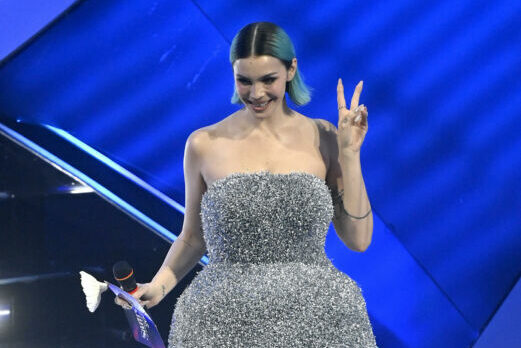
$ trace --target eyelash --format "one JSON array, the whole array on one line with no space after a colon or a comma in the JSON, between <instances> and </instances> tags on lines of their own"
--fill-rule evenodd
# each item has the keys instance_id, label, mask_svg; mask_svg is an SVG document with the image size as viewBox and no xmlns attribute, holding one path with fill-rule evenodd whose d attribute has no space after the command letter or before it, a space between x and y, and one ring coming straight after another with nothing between
<instances>
[{"instance_id":1,"label":"eyelash","mask_svg":"<svg viewBox=\"0 0 521 348\"><path fill-rule=\"evenodd\" d=\"M277 79L275 78L266 78L266 79L262 81L267 84L271 84ZM238 81L242 84L250 84L250 81L248 80L242 79L238 79Z\"/></svg>"}]
</instances>

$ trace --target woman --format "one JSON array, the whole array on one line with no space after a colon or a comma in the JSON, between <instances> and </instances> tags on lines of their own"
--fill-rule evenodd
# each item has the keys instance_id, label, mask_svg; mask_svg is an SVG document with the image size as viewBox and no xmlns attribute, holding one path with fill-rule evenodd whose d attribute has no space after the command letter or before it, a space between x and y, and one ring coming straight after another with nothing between
<instances>
[{"instance_id":1,"label":"woman","mask_svg":"<svg viewBox=\"0 0 521 348\"><path fill-rule=\"evenodd\" d=\"M238 32L231 45L230 58L235 77L234 103L243 104L243 108L212 125L194 131L187 140L184 161L186 208L182 232L169 251L161 268L150 283L142 284L134 296L149 308L159 303L208 250L210 262L196 277L178 299L172 320L168 347L256 347L377 347L360 288L351 278L337 270L324 253L325 236L331 219L339 237L352 250L363 251L369 246L372 234L372 215L361 172L360 148L368 128L366 107L358 106L363 81L356 86L349 110L345 104L342 81L338 81L337 94L339 121L338 129L328 121L309 118L289 108L285 98L286 91L297 106L310 101L309 92L298 70L293 45L285 32L274 23L258 22L247 25Z\"/></svg>"}]
</instances>

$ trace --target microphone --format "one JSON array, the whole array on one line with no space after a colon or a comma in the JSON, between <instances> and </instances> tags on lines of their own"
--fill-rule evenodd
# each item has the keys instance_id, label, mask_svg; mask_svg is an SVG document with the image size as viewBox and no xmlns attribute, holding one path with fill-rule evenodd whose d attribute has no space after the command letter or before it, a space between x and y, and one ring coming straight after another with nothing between
<instances>
[{"instance_id":1,"label":"microphone","mask_svg":"<svg viewBox=\"0 0 521 348\"><path fill-rule=\"evenodd\" d=\"M119 284L122 289L130 294L132 294L137 291L138 288L135 279L133 269L126 261L120 261L115 263L113 267L113 273L114 277Z\"/></svg>"}]
</instances>

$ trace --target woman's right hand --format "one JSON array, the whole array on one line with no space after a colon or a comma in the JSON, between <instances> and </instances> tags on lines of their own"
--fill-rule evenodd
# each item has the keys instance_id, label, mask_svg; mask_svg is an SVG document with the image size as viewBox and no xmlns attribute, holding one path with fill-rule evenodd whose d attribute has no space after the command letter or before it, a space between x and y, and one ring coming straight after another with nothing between
<instances>
[{"instance_id":1,"label":"woman's right hand","mask_svg":"<svg viewBox=\"0 0 521 348\"><path fill-rule=\"evenodd\" d=\"M137 291L132 294L132 295L142 306L147 308L151 308L158 304L165 296L165 292L164 287L152 283L138 284L137 283L138 288ZM121 306L126 309L129 309L131 306L127 301L119 297L115 297L115 303Z\"/></svg>"}]
</instances>

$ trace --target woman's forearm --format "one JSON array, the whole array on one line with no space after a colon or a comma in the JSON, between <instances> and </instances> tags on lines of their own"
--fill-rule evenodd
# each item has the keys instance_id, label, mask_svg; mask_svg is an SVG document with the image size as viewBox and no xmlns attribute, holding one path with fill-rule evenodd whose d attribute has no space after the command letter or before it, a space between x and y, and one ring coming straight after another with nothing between
<instances>
[{"instance_id":1,"label":"woman's forearm","mask_svg":"<svg viewBox=\"0 0 521 348\"><path fill-rule=\"evenodd\" d=\"M338 216L342 230L340 234L343 238L344 243L351 246L356 250L364 251L369 245L372 238L373 222L370 202L366 190L361 170L360 153L352 153L347 150L339 154L339 161L342 171L342 181L343 185L342 204L340 205L344 210L344 212L339 212ZM351 216L360 217L364 218L355 218Z\"/></svg>"},{"instance_id":2,"label":"woman's forearm","mask_svg":"<svg viewBox=\"0 0 521 348\"><path fill-rule=\"evenodd\" d=\"M161 288L164 296L165 295L170 292L192 269L195 266L206 251L205 243L203 243L187 239L185 234L181 233L171 246L160 269L154 277L151 283Z\"/></svg>"}]
</instances>

